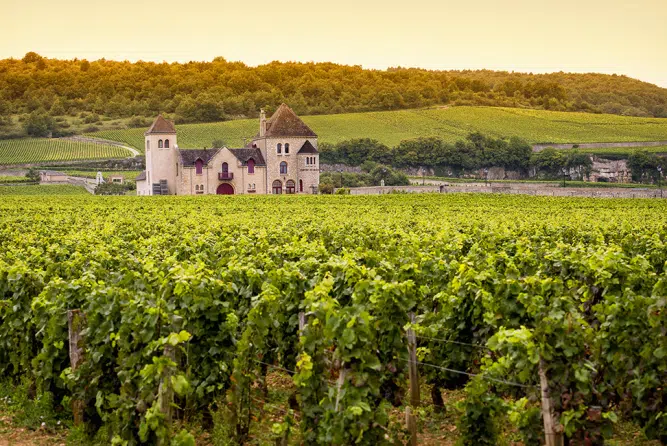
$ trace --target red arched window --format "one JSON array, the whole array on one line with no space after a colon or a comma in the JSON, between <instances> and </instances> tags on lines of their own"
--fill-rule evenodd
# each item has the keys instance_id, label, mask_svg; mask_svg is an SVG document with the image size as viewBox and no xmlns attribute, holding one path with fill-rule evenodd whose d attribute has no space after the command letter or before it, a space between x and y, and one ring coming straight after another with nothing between
<instances>
[{"instance_id":1,"label":"red arched window","mask_svg":"<svg viewBox=\"0 0 667 446\"><path fill-rule=\"evenodd\" d=\"M254 170L255 164L254 160L252 158L247 161L247 166L248 174L254 174Z\"/></svg>"},{"instance_id":2,"label":"red arched window","mask_svg":"<svg viewBox=\"0 0 667 446\"><path fill-rule=\"evenodd\" d=\"M283 162L280 163L280 174L287 174L287 163L283 161Z\"/></svg>"},{"instance_id":3,"label":"red arched window","mask_svg":"<svg viewBox=\"0 0 667 446\"><path fill-rule=\"evenodd\" d=\"M166 139L164 143L164 148L168 148L170 147L170 143L169 139Z\"/></svg>"},{"instance_id":4,"label":"red arched window","mask_svg":"<svg viewBox=\"0 0 667 446\"><path fill-rule=\"evenodd\" d=\"M223 161L221 168L221 172L224 174L228 174L228 163L224 162Z\"/></svg>"},{"instance_id":5,"label":"red arched window","mask_svg":"<svg viewBox=\"0 0 667 446\"><path fill-rule=\"evenodd\" d=\"M299 192L303 192L303 181L301 180L299 180Z\"/></svg>"},{"instance_id":6,"label":"red arched window","mask_svg":"<svg viewBox=\"0 0 667 446\"><path fill-rule=\"evenodd\" d=\"M195 162L196 174L201 175L203 172L203 162L201 159L197 159Z\"/></svg>"}]
</instances>

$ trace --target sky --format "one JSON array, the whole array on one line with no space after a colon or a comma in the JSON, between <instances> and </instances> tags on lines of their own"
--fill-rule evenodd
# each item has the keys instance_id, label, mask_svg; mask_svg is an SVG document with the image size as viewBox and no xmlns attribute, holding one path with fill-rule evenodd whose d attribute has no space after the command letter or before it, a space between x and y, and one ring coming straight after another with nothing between
<instances>
[{"instance_id":1,"label":"sky","mask_svg":"<svg viewBox=\"0 0 667 446\"><path fill-rule=\"evenodd\" d=\"M623 74L667 88L667 0L335 0L328 2L320 0L115 0L0 0L3 22L0 32L0 58L20 58L30 50L49 58L169 61L209 61L218 56L255 66L273 61L325 61L381 69L398 66L434 69L489 69L539 73L559 71Z\"/></svg>"}]
</instances>

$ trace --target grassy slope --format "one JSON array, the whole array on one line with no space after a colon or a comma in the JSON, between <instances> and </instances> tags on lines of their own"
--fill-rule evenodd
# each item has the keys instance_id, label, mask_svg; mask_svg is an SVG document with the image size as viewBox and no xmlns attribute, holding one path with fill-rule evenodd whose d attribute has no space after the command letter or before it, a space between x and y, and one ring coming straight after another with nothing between
<instances>
[{"instance_id":1,"label":"grassy slope","mask_svg":"<svg viewBox=\"0 0 667 446\"><path fill-rule=\"evenodd\" d=\"M448 108L420 109L385 112L308 116L303 118L319 136L321 142L335 143L350 138L368 137L377 139L390 146L396 145L402 140L425 136L438 136L452 142L462 138L472 131L480 131L497 137L519 136L533 143L566 143L648 141L667 140L667 119L630 117L508 108L474 107L452 107ZM177 125L179 147L194 148L210 147L213 139L221 139L230 147L241 147L244 138L254 137L258 129L257 119L204 124ZM120 141L143 151L143 129L102 131L90 135Z\"/></svg>"}]
</instances>

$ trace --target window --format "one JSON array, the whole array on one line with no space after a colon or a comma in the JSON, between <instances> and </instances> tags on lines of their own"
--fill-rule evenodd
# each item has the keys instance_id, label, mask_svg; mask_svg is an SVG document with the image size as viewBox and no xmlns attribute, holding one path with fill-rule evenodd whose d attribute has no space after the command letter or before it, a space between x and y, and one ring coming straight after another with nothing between
<instances>
[{"instance_id":1,"label":"window","mask_svg":"<svg viewBox=\"0 0 667 446\"><path fill-rule=\"evenodd\" d=\"M169 139L166 139L164 143L164 147L167 148L171 147L170 146L170 142Z\"/></svg>"},{"instance_id":2,"label":"window","mask_svg":"<svg viewBox=\"0 0 667 446\"><path fill-rule=\"evenodd\" d=\"M299 192L303 192L303 181L301 180L299 180Z\"/></svg>"},{"instance_id":3,"label":"window","mask_svg":"<svg viewBox=\"0 0 667 446\"><path fill-rule=\"evenodd\" d=\"M252 158L247 161L247 166L248 174L254 174L254 170L255 164L254 160Z\"/></svg>"},{"instance_id":4,"label":"window","mask_svg":"<svg viewBox=\"0 0 667 446\"><path fill-rule=\"evenodd\" d=\"M294 194L295 192L295 182L292 180L288 180L286 183L286 193L289 194Z\"/></svg>"},{"instance_id":5,"label":"window","mask_svg":"<svg viewBox=\"0 0 667 446\"><path fill-rule=\"evenodd\" d=\"M221 172L224 174L228 174L228 163L224 162L223 161L221 168Z\"/></svg>"},{"instance_id":6,"label":"window","mask_svg":"<svg viewBox=\"0 0 667 446\"><path fill-rule=\"evenodd\" d=\"M277 145L277 154L281 154L282 146L281 142L280 144L279 142Z\"/></svg>"},{"instance_id":7,"label":"window","mask_svg":"<svg viewBox=\"0 0 667 446\"><path fill-rule=\"evenodd\" d=\"M204 192L204 185L202 184L200 185L195 185L195 193L198 194L203 194Z\"/></svg>"},{"instance_id":8,"label":"window","mask_svg":"<svg viewBox=\"0 0 667 446\"><path fill-rule=\"evenodd\" d=\"M287 163L283 161L283 162L280 163L280 174L287 174Z\"/></svg>"},{"instance_id":9,"label":"window","mask_svg":"<svg viewBox=\"0 0 667 446\"><path fill-rule=\"evenodd\" d=\"M309 165L310 163L310 157L307 157L306 160L306 165Z\"/></svg>"},{"instance_id":10,"label":"window","mask_svg":"<svg viewBox=\"0 0 667 446\"><path fill-rule=\"evenodd\" d=\"M201 175L203 171L203 162L201 159L197 159L195 162L196 173L197 175Z\"/></svg>"},{"instance_id":11,"label":"window","mask_svg":"<svg viewBox=\"0 0 667 446\"><path fill-rule=\"evenodd\" d=\"M289 143L285 143L285 154L289 154Z\"/></svg>"},{"instance_id":12,"label":"window","mask_svg":"<svg viewBox=\"0 0 667 446\"><path fill-rule=\"evenodd\" d=\"M179 174L178 161L176 164L176 176L180 175Z\"/></svg>"},{"instance_id":13,"label":"window","mask_svg":"<svg viewBox=\"0 0 667 446\"><path fill-rule=\"evenodd\" d=\"M275 194L282 194L282 184L280 180L275 180L272 185L272 193Z\"/></svg>"},{"instance_id":14,"label":"window","mask_svg":"<svg viewBox=\"0 0 667 446\"><path fill-rule=\"evenodd\" d=\"M163 148L163 140L160 139L158 142L158 148Z\"/></svg>"},{"instance_id":15,"label":"window","mask_svg":"<svg viewBox=\"0 0 667 446\"><path fill-rule=\"evenodd\" d=\"M146 143L146 150L149 151L150 149L150 141L147 140Z\"/></svg>"}]
</instances>

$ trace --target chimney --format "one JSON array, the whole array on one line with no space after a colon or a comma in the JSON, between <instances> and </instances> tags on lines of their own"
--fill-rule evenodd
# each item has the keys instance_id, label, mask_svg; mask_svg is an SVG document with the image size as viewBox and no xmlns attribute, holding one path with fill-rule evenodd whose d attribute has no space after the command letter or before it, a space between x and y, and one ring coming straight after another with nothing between
<instances>
[{"instance_id":1,"label":"chimney","mask_svg":"<svg viewBox=\"0 0 667 446\"><path fill-rule=\"evenodd\" d=\"M266 115L264 109L260 109L260 130L259 135L260 137L264 137L266 132Z\"/></svg>"}]
</instances>

